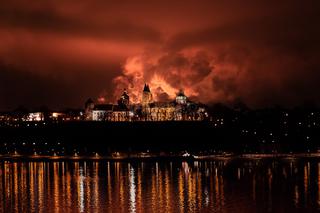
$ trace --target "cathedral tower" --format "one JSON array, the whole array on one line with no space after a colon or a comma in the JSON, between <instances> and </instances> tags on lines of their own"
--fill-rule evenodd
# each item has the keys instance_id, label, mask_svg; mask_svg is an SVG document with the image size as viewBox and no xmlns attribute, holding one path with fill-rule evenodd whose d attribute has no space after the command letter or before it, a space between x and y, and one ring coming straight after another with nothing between
<instances>
[{"instance_id":1,"label":"cathedral tower","mask_svg":"<svg viewBox=\"0 0 320 213\"><path fill-rule=\"evenodd\" d=\"M147 105L153 102L152 94L151 92L148 84L145 84L143 91L142 98L142 105Z\"/></svg>"}]
</instances>

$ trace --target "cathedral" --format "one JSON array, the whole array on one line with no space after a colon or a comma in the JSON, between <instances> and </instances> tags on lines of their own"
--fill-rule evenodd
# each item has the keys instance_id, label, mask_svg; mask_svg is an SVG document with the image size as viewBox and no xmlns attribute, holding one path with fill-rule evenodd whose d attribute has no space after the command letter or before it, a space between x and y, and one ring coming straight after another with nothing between
<instances>
[{"instance_id":1,"label":"cathedral","mask_svg":"<svg viewBox=\"0 0 320 213\"><path fill-rule=\"evenodd\" d=\"M158 102L154 101L152 93L148 84L145 84L142 93L141 102L137 104L130 104L130 98L127 90L124 90L123 93L116 104L95 104L90 98L85 104L85 120L98 121L170 121L201 121L207 119L208 115L204 105L198 104L191 101L187 98L181 89L177 94L175 100L168 102Z\"/></svg>"}]
</instances>

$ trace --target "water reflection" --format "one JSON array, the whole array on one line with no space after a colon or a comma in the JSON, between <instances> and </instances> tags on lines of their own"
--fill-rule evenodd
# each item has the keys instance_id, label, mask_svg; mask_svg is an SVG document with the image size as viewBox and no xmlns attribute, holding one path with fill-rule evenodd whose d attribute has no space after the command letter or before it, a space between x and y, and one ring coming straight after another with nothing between
<instances>
[{"instance_id":1,"label":"water reflection","mask_svg":"<svg viewBox=\"0 0 320 213\"><path fill-rule=\"evenodd\" d=\"M320 159L313 159L278 159L250 160L239 159L224 161L198 162L135 162L128 163L110 162L12 162L5 161L0 163L0 212L122 212L245 212L304 211L320 211Z\"/></svg>"},{"instance_id":2,"label":"water reflection","mask_svg":"<svg viewBox=\"0 0 320 213\"><path fill-rule=\"evenodd\" d=\"M134 169L133 167L129 165L130 169L129 167L129 187L130 199L129 197L130 203L130 212L136 212L136 191L135 180L134 180L135 178Z\"/></svg>"}]
</instances>

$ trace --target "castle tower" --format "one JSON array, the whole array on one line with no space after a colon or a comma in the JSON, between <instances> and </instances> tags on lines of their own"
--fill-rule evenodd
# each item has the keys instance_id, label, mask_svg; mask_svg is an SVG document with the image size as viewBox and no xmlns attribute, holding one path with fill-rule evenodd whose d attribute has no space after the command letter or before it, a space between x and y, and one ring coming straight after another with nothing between
<instances>
[{"instance_id":1,"label":"castle tower","mask_svg":"<svg viewBox=\"0 0 320 213\"><path fill-rule=\"evenodd\" d=\"M119 100L118 99L118 104L122 106L128 107L129 105L129 96L126 89L124 89L124 91Z\"/></svg>"},{"instance_id":2,"label":"castle tower","mask_svg":"<svg viewBox=\"0 0 320 213\"><path fill-rule=\"evenodd\" d=\"M180 90L176 97L176 103L178 104L185 105L187 102L187 98L184 93L183 90Z\"/></svg>"},{"instance_id":3,"label":"castle tower","mask_svg":"<svg viewBox=\"0 0 320 213\"><path fill-rule=\"evenodd\" d=\"M152 94L151 92L148 84L145 84L143 91L142 98L142 105L147 105L153 102Z\"/></svg>"}]
</instances>

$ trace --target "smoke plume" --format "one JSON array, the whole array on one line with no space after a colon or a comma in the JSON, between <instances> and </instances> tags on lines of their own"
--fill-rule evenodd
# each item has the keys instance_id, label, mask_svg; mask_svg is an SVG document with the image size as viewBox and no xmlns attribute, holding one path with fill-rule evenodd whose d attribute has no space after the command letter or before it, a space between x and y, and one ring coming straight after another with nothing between
<instances>
[{"instance_id":1,"label":"smoke plume","mask_svg":"<svg viewBox=\"0 0 320 213\"><path fill-rule=\"evenodd\" d=\"M140 101L143 87L145 83L149 84L151 90L156 101L167 101L174 98L176 94L181 88L185 93L188 96L198 100L199 96L205 95L202 87L206 85L209 79L214 78L214 70L213 59L207 53L200 51L190 54L179 52L167 52L160 54L154 54L146 53L128 58L124 64L122 74L116 77L113 81L115 84L115 95L119 96L125 87L128 89L132 102L136 103Z\"/></svg>"}]
</instances>

